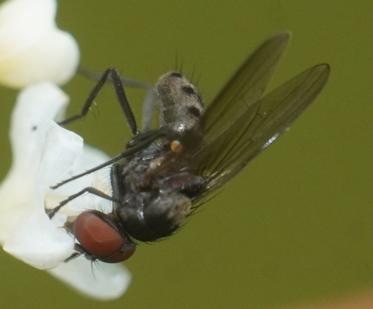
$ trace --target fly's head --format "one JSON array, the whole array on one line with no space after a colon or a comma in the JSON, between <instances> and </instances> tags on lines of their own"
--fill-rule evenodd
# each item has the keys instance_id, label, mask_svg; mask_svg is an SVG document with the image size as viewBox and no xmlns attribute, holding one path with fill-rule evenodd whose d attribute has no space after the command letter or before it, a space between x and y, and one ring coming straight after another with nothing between
<instances>
[{"instance_id":1,"label":"fly's head","mask_svg":"<svg viewBox=\"0 0 373 309\"><path fill-rule=\"evenodd\" d=\"M76 238L78 242L78 251L86 255L87 258L91 260L99 260L108 263L117 263L128 259L135 252L136 246L121 230L121 227L110 216L98 211L90 210L81 213L70 226L70 230Z\"/></svg>"},{"instance_id":2,"label":"fly's head","mask_svg":"<svg viewBox=\"0 0 373 309\"><path fill-rule=\"evenodd\" d=\"M158 96L160 111L160 126L167 126L177 133L182 133L197 127L204 112L202 100L195 86L181 74L177 72L168 72L160 77L156 85L156 92Z\"/></svg>"}]
</instances>

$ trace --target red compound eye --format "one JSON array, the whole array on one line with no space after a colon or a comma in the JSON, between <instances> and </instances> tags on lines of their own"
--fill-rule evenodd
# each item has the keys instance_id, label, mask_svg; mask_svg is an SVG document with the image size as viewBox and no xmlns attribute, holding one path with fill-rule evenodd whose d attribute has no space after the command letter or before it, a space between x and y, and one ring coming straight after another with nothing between
<instances>
[{"instance_id":1,"label":"red compound eye","mask_svg":"<svg viewBox=\"0 0 373 309\"><path fill-rule=\"evenodd\" d=\"M73 232L75 236L84 250L93 257L108 263L115 263L123 261L129 258L135 252L135 244L128 239L127 237L120 233L113 223L111 224L111 219L101 212L95 211L85 211L78 216L73 225Z\"/></svg>"}]
</instances>

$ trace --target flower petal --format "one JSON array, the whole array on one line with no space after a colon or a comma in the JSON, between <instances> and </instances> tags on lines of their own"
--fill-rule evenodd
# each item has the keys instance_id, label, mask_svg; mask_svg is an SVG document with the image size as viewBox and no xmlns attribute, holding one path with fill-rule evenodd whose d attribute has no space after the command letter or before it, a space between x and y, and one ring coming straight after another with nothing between
<instances>
[{"instance_id":1,"label":"flower petal","mask_svg":"<svg viewBox=\"0 0 373 309\"><path fill-rule=\"evenodd\" d=\"M63 114L69 100L62 90L52 83L45 82L32 85L22 90L17 99L16 106L13 112L11 121L10 138L14 160L14 164L19 168L25 168L30 162L30 160L41 159L42 151L42 146L44 145L47 133L50 128L50 121Z\"/></svg>"},{"instance_id":2,"label":"flower petal","mask_svg":"<svg viewBox=\"0 0 373 309\"><path fill-rule=\"evenodd\" d=\"M17 227L5 243L3 249L10 254L38 269L48 269L58 265L71 255L74 251L74 240L67 234L65 230L61 228L57 228L55 224L48 218L42 208L34 209L30 207L22 214L24 215L17 223ZM35 202L33 206L38 206Z\"/></svg>"},{"instance_id":3,"label":"flower petal","mask_svg":"<svg viewBox=\"0 0 373 309\"><path fill-rule=\"evenodd\" d=\"M59 228L49 220L44 210L45 193L49 188L49 181L55 181L57 176L53 177L57 173L63 173L71 167L83 151L83 141L79 136L58 126L51 120L57 115L67 102L67 97L53 84L43 83L38 85L28 87L21 93L12 120L12 144L16 157L11 173L11 177L7 179L0 193L7 197L7 211L2 210L3 214L0 219L7 220L7 229L1 229L4 246L4 250L36 268L49 268L55 266L72 254L74 241L64 230ZM46 118L41 120L43 110ZM13 196L13 200L8 199ZM9 191L13 188L13 192Z\"/></svg>"},{"instance_id":4,"label":"flower petal","mask_svg":"<svg viewBox=\"0 0 373 309\"><path fill-rule=\"evenodd\" d=\"M51 124L51 119L55 118L66 106L68 98L59 88L52 84L48 83L42 83L24 89L17 98L17 103L12 116L10 134L11 143L13 155L13 161L12 166L6 178L0 186L0 242L4 242L9 236L12 230L17 227L18 220L23 217L25 212L33 201L31 197L35 195L37 173L41 162L43 149L47 136L47 132Z\"/></svg>"},{"instance_id":5,"label":"flower petal","mask_svg":"<svg viewBox=\"0 0 373 309\"><path fill-rule=\"evenodd\" d=\"M117 298L121 296L126 290L131 280L131 275L121 264L109 264L98 262L90 263L83 257L79 257L66 263L61 264L57 267L49 271L53 275L63 281L68 283L86 295L103 300Z\"/></svg>"},{"instance_id":6,"label":"flower petal","mask_svg":"<svg viewBox=\"0 0 373 309\"><path fill-rule=\"evenodd\" d=\"M76 70L79 60L79 51L78 46L74 38L68 33L62 31L57 28L54 21L56 10L56 0L7 0L0 8L0 82L7 86L19 88L36 82L45 81L50 81L60 84L64 83L72 77Z\"/></svg>"},{"instance_id":7,"label":"flower petal","mask_svg":"<svg viewBox=\"0 0 373 309\"><path fill-rule=\"evenodd\" d=\"M52 275L73 286L86 295L100 299L110 299L118 297L124 293L130 281L130 275L122 265L95 263L92 271L91 262L82 256L66 263L62 262L74 252L74 239L62 227L68 216L79 214L83 210L93 208L101 210L111 211L112 203L91 195L82 196L66 205L71 213L60 211L51 222L44 210L45 203L50 203L54 206L63 199L90 184L110 193L109 167L76 180L57 190L50 190L48 186L109 159L104 153L89 146L83 146L83 140L78 135L59 126L52 120L62 113L68 101L67 96L57 87L50 83L42 83L25 88L18 97L11 124L11 143L14 154L14 161L7 178L0 187L0 241L4 243L4 250L25 262L39 269L47 269Z\"/></svg>"}]
</instances>

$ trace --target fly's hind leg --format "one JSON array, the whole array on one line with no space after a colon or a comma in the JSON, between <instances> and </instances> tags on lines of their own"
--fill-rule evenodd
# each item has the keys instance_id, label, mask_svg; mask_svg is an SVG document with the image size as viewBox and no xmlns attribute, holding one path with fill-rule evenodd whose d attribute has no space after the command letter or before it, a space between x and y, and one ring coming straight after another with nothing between
<instances>
[{"instance_id":1,"label":"fly's hind leg","mask_svg":"<svg viewBox=\"0 0 373 309\"><path fill-rule=\"evenodd\" d=\"M133 135L136 135L138 132L136 121L132 110L130 106L124 90L123 84L121 80L120 76L116 69L112 68L108 68L103 74L95 86L91 91L79 114L75 115L64 120L58 123L61 125L65 125L82 118L87 115L95 99L104 85L107 80L111 80L117 96L119 103L126 118L131 131Z\"/></svg>"},{"instance_id":2,"label":"fly's hind leg","mask_svg":"<svg viewBox=\"0 0 373 309\"><path fill-rule=\"evenodd\" d=\"M126 77L121 76L120 77L118 73L119 78L124 86L135 88L142 89L146 91L146 95L143 103L142 120L142 127L143 131L149 130L151 125L153 115L155 96L154 90L152 85L147 83L131 79ZM77 72L89 79L99 82L103 74L90 71L83 67L79 67ZM108 80L113 83L114 81L109 75Z\"/></svg>"}]
</instances>

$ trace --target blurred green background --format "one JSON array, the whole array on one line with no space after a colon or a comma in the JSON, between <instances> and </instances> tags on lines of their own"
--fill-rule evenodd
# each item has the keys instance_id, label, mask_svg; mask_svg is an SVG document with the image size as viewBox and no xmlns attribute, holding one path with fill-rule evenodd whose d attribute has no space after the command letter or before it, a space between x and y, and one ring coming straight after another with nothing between
<instances>
[{"instance_id":1,"label":"blurred green background","mask_svg":"<svg viewBox=\"0 0 373 309\"><path fill-rule=\"evenodd\" d=\"M73 33L81 46L81 63L92 70L101 70L114 65L126 76L154 83L159 75L173 68L177 57L182 60L187 75L194 70L199 78L199 86L206 101L211 100L233 72L259 42L275 33L285 29L293 31L293 39L273 82L272 87L314 64L325 61L331 64L332 74L327 87L316 101L281 140L251 163L247 169L225 187L223 193L204 206L181 231L169 240L139 247L136 255L125 264L133 274L133 282L128 291L121 299L110 302L98 302L85 298L43 272L34 269L1 252L0 257L0 308L9 308L219 308L281 308L300 303L311 303L373 288L373 198L372 194L373 112L373 1L285 1L275 0L253 1L242 0L230 1L111 1L59 1L58 24L64 29ZM107 87L99 99L98 112L72 128L84 136L87 141L113 155L121 150L129 135L111 89ZM11 160L8 138L9 117L17 92L1 88L0 137L1 156L0 175L5 176ZM64 88L72 99L69 113L77 112L94 83L77 76ZM137 90L128 90L130 99L139 117L144 92Z\"/></svg>"}]
</instances>

